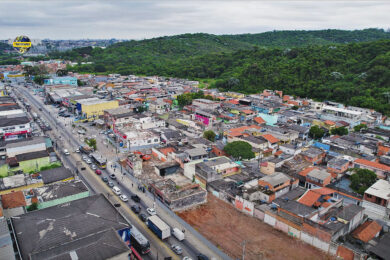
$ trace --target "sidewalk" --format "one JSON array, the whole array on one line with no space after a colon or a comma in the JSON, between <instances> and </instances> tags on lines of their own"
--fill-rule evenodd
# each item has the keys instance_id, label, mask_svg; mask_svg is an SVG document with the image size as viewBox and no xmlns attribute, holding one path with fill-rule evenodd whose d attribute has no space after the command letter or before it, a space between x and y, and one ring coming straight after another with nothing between
<instances>
[{"instance_id":1,"label":"sidewalk","mask_svg":"<svg viewBox=\"0 0 390 260\"><path fill-rule=\"evenodd\" d=\"M107 164L107 172L111 174L115 174L118 180L120 180L121 184L127 188L133 193L138 195L147 206L152 208L155 203L155 209L159 217L166 222L169 226L178 228L181 230L185 229L186 240L191 244L196 246L196 249L206 255L213 256L212 260L213 259L231 259L205 238L187 223L179 217L162 203L157 199L154 200L154 196L148 191L142 192L138 190L138 180L129 173L123 168L123 172L126 175L121 174L120 166L117 162L109 161ZM116 165L116 169L114 172L114 168L111 168L111 165Z\"/></svg>"}]
</instances>

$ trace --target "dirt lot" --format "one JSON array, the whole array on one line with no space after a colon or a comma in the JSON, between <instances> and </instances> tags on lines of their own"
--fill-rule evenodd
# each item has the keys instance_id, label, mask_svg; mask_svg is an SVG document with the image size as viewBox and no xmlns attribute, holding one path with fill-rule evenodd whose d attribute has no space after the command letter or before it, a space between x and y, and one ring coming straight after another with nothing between
<instances>
[{"instance_id":1,"label":"dirt lot","mask_svg":"<svg viewBox=\"0 0 390 260\"><path fill-rule=\"evenodd\" d=\"M231 257L234 259L242 259L242 248L241 243L245 240L247 241L245 259L254 259L252 260L264 259L331 259L331 257L311 246L293 238L277 230L257 219L241 213L229 204L218 199L211 195L208 195L208 203L195 209L179 213L179 216L192 226Z\"/></svg>"}]
</instances>

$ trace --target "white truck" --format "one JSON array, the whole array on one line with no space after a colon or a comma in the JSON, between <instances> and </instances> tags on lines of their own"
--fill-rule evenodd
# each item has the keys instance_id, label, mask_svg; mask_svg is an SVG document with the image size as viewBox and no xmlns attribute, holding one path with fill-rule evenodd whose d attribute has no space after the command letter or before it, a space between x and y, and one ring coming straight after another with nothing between
<instances>
[{"instance_id":1,"label":"white truck","mask_svg":"<svg viewBox=\"0 0 390 260\"><path fill-rule=\"evenodd\" d=\"M185 235L181 230L177 228L173 228L173 232L172 232L175 237L180 241L184 240L185 239Z\"/></svg>"}]
</instances>

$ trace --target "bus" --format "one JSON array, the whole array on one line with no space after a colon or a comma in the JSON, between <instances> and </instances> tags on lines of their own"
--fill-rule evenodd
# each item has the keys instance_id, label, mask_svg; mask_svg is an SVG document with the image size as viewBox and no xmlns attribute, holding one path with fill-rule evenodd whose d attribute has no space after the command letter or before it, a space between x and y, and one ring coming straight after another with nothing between
<instances>
[{"instance_id":1,"label":"bus","mask_svg":"<svg viewBox=\"0 0 390 260\"><path fill-rule=\"evenodd\" d=\"M142 254L146 254L150 252L150 244L149 242L139 230L133 226L132 226L130 230L130 243L133 248L138 252Z\"/></svg>"},{"instance_id":2,"label":"bus","mask_svg":"<svg viewBox=\"0 0 390 260\"><path fill-rule=\"evenodd\" d=\"M107 160L107 159L103 157L100 153L94 152L95 153L91 153L90 156L91 158L98 167L104 169L106 168Z\"/></svg>"}]
</instances>

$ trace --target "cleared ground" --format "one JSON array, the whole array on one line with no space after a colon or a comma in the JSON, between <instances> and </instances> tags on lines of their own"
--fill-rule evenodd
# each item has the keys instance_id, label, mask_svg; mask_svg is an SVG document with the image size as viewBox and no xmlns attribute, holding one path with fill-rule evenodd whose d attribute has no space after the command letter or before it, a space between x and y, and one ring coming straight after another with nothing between
<instances>
[{"instance_id":1,"label":"cleared ground","mask_svg":"<svg viewBox=\"0 0 390 260\"><path fill-rule=\"evenodd\" d=\"M272 259L333 259L329 255L311 246L289 236L277 230L257 219L241 213L229 204L218 199L211 195L208 195L208 203L195 209L179 213L178 215L226 253L233 259L242 259L242 242L246 240L245 260Z\"/></svg>"}]
</instances>

